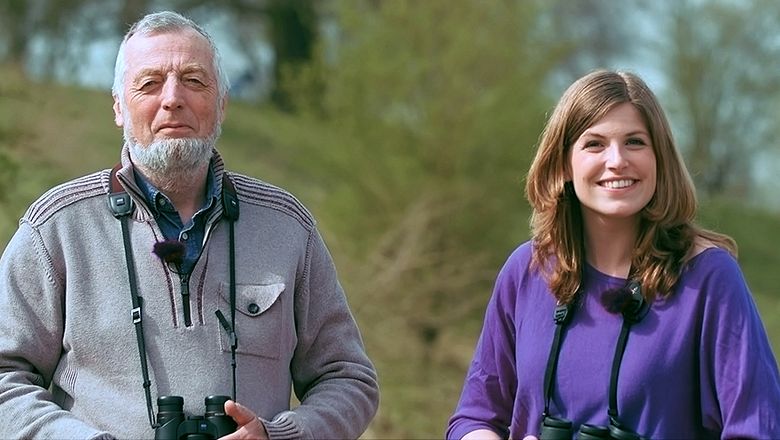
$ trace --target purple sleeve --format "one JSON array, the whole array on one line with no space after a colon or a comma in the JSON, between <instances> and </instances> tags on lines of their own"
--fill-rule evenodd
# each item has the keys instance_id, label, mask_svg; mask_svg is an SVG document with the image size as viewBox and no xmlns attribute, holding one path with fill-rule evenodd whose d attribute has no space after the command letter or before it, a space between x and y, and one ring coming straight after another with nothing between
<instances>
[{"instance_id":1,"label":"purple sleeve","mask_svg":"<svg viewBox=\"0 0 780 440\"><path fill-rule=\"evenodd\" d=\"M518 290L516 276L519 267L514 255L503 267L497 278L492 296L487 307L482 332L478 341L471 364L466 376L461 396L454 413L450 419L446 434L446 439L460 439L469 432L479 429L493 430L503 438L508 437L513 407L514 396L517 384L515 362L515 303Z\"/></svg>"},{"instance_id":2,"label":"purple sleeve","mask_svg":"<svg viewBox=\"0 0 780 440\"><path fill-rule=\"evenodd\" d=\"M705 428L721 432L721 438L780 438L780 378L776 361L755 305L736 261L725 252L711 260L714 265L702 288L708 290L703 317L700 350L700 370L702 421Z\"/></svg>"}]
</instances>

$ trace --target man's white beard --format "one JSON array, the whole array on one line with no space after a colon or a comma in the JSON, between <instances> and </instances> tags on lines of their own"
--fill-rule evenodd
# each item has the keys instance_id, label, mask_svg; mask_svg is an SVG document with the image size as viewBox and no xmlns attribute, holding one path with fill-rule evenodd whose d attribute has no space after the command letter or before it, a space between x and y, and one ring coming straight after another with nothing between
<instances>
[{"instance_id":1,"label":"man's white beard","mask_svg":"<svg viewBox=\"0 0 780 440\"><path fill-rule=\"evenodd\" d=\"M133 135L129 127L129 121L125 121L124 128L125 143L128 145L133 163L141 169L146 177L150 179L159 189L172 189L184 185L191 180L194 172L207 166L211 160L217 139L221 131L221 126L217 124L211 134L204 138L174 138L157 140L146 146L141 145Z\"/></svg>"}]
</instances>

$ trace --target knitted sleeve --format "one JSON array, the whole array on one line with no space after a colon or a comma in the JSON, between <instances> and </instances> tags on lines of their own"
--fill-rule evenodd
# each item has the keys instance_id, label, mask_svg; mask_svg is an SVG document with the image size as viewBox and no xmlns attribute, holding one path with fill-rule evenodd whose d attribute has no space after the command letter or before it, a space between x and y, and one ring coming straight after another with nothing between
<instances>
[{"instance_id":1,"label":"knitted sleeve","mask_svg":"<svg viewBox=\"0 0 780 440\"><path fill-rule=\"evenodd\" d=\"M6 248L0 261L0 309L4 312L0 324L0 438L111 438L107 434L89 426L52 401L52 396L48 389L63 348L62 340L64 315L63 304L63 281L54 268L49 252L36 229L24 220Z\"/></svg>"}]
</instances>

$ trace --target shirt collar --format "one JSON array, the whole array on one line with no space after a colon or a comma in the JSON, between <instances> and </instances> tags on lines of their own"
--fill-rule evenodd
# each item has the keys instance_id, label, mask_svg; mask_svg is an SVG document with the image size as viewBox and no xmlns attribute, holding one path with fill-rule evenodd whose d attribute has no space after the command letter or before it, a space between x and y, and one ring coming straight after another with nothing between
<instances>
[{"instance_id":1,"label":"shirt collar","mask_svg":"<svg viewBox=\"0 0 780 440\"><path fill-rule=\"evenodd\" d=\"M133 168L133 173L136 185L140 189L146 203L156 218L161 211L176 212L170 200L158 189L141 173L135 168ZM209 209L212 205L214 199L219 197L219 189L215 183L214 162L213 158L208 168L206 183L206 193L212 196L205 198L200 210Z\"/></svg>"}]
</instances>

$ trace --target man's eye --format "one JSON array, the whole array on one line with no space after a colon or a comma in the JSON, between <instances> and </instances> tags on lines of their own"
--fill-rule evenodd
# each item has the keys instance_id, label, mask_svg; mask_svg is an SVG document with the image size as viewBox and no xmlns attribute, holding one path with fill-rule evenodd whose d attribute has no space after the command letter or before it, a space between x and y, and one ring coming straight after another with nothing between
<instances>
[{"instance_id":1,"label":"man's eye","mask_svg":"<svg viewBox=\"0 0 780 440\"><path fill-rule=\"evenodd\" d=\"M187 78L184 80L188 83L199 85L204 85L203 81L202 81L198 78L194 78Z\"/></svg>"}]
</instances>

